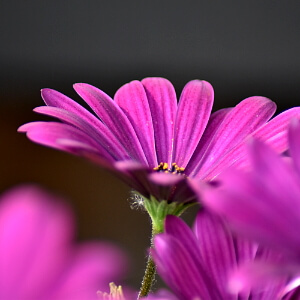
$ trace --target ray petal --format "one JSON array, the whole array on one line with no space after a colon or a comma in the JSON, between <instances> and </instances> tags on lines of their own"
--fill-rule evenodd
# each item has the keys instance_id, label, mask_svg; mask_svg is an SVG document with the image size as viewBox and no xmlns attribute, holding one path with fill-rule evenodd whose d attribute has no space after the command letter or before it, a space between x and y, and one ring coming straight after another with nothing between
<instances>
[{"instance_id":1,"label":"ray petal","mask_svg":"<svg viewBox=\"0 0 300 300\"><path fill-rule=\"evenodd\" d=\"M130 122L124 113L118 105L106 94L100 90L93 86L83 83L79 83L74 85L75 90L90 106L102 121L111 131L125 148L132 158L143 163L147 164L146 158L143 152L143 150L136 134Z\"/></svg>"},{"instance_id":2,"label":"ray petal","mask_svg":"<svg viewBox=\"0 0 300 300\"><path fill-rule=\"evenodd\" d=\"M283 112L253 132L252 136L268 143L276 152L281 153L288 149L288 129L291 119L295 118L300 119L300 110L299 106L294 108L290 109ZM239 144L234 147L205 171L205 170L200 171L202 179L212 179L218 175L227 168L233 164L237 167L245 167L249 166L249 162L246 149L247 143L242 140Z\"/></svg>"},{"instance_id":3,"label":"ray petal","mask_svg":"<svg viewBox=\"0 0 300 300\"><path fill-rule=\"evenodd\" d=\"M103 123L99 122L98 126L96 128L89 123L79 117L71 112L66 110L55 107L44 106L35 108L34 111L45 115L55 117L68 124L73 125L92 138L111 154L115 159L119 160L128 159L130 158L123 146L119 142Z\"/></svg>"},{"instance_id":4,"label":"ray petal","mask_svg":"<svg viewBox=\"0 0 300 300\"><path fill-rule=\"evenodd\" d=\"M207 148L211 141L211 140L215 133L221 125L223 121L226 116L232 109L233 108L224 108L212 113L207 125L207 126L199 142L196 149L185 170L185 174L190 175L190 174L194 174L196 172L193 172L199 161L205 152Z\"/></svg>"},{"instance_id":5,"label":"ray petal","mask_svg":"<svg viewBox=\"0 0 300 300\"><path fill-rule=\"evenodd\" d=\"M195 150L200 140L208 122L213 104L214 94L212 86L206 81L195 80L189 82L184 88L181 95L178 107L174 131L174 143L173 156L172 160L178 164L178 166L185 168L188 162Z\"/></svg>"},{"instance_id":6,"label":"ray petal","mask_svg":"<svg viewBox=\"0 0 300 300\"><path fill-rule=\"evenodd\" d=\"M294 165L298 172L299 175L300 173L300 151L299 153L300 145L300 124L299 120L295 119L293 119L290 126L289 131L289 150L291 155L293 159Z\"/></svg>"},{"instance_id":7,"label":"ray petal","mask_svg":"<svg viewBox=\"0 0 300 300\"><path fill-rule=\"evenodd\" d=\"M155 137L155 143L158 163L162 162L166 163L171 164L171 160L173 143L173 131L176 113L177 105L176 94L173 85L167 80L163 78L146 78L141 81L145 89L146 93L148 99L151 112L154 131Z\"/></svg>"},{"instance_id":8,"label":"ray petal","mask_svg":"<svg viewBox=\"0 0 300 300\"><path fill-rule=\"evenodd\" d=\"M200 299L215 300L221 300L214 287L211 282L207 282L204 278L205 274L202 269L197 263L194 258L182 242L169 234L163 234L155 237L154 243L155 247L153 254L159 273L166 282L179 298L184 300L202 298Z\"/></svg>"},{"instance_id":9,"label":"ray petal","mask_svg":"<svg viewBox=\"0 0 300 300\"><path fill-rule=\"evenodd\" d=\"M130 121L134 129L141 144L149 165L152 169L158 165L156 156L155 147L154 134L151 114L148 101L143 85L138 81L133 81L127 84L126 84L119 89L116 93L114 99L116 103L120 106Z\"/></svg>"},{"instance_id":10,"label":"ray petal","mask_svg":"<svg viewBox=\"0 0 300 300\"><path fill-rule=\"evenodd\" d=\"M234 238L222 221L205 210L198 213L194 227L195 233L198 239L199 248L204 265L208 273L210 273L222 294L226 294L228 290L226 290L228 278L228 272L237 266L237 259L234 244Z\"/></svg>"},{"instance_id":11,"label":"ray petal","mask_svg":"<svg viewBox=\"0 0 300 300\"><path fill-rule=\"evenodd\" d=\"M69 152L78 155L82 154L82 151L87 151L92 152L111 161L112 161L111 155L104 149L99 145L90 137L76 128L67 124L58 123L56 122L34 122L23 125L19 129L20 132L26 132L28 138L37 143L50 147ZM69 141L69 143L60 142L60 140L65 141Z\"/></svg>"},{"instance_id":12,"label":"ray petal","mask_svg":"<svg viewBox=\"0 0 300 300\"><path fill-rule=\"evenodd\" d=\"M267 98L255 96L246 99L241 102L227 114L221 125L218 128L204 152L193 172L193 176L201 176L200 174L205 172L212 166L223 156L227 153L246 137L267 122L275 112L276 107L275 103L268 99Z\"/></svg>"}]
</instances>

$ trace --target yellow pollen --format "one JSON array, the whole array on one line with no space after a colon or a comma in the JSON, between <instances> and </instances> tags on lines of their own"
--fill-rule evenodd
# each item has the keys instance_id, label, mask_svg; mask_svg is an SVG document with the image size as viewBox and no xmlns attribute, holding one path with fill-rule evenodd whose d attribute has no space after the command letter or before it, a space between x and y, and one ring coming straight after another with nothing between
<instances>
[{"instance_id":1,"label":"yellow pollen","mask_svg":"<svg viewBox=\"0 0 300 300\"><path fill-rule=\"evenodd\" d=\"M154 171L162 172L167 173L178 174L182 174L184 172L185 168L181 167L178 166L177 163L172 163L170 167L168 163L161 162L157 167L153 168Z\"/></svg>"}]
</instances>

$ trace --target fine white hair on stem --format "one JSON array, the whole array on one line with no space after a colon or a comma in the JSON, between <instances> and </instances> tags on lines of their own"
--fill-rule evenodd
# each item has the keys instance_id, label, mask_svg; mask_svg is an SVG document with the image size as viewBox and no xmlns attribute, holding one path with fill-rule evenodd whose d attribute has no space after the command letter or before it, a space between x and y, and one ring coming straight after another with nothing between
<instances>
[{"instance_id":1,"label":"fine white hair on stem","mask_svg":"<svg viewBox=\"0 0 300 300\"><path fill-rule=\"evenodd\" d=\"M131 191L130 194L130 196L128 200L130 204L131 209L136 209L136 210L140 209L144 210L144 199L140 194L135 191Z\"/></svg>"}]
</instances>

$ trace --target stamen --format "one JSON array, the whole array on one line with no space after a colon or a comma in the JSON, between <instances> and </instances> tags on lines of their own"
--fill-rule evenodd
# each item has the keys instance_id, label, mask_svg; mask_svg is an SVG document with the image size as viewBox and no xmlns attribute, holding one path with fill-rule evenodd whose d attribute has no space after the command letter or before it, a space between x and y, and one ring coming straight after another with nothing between
<instances>
[{"instance_id":1,"label":"stamen","mask_svg":"<svg viewBox=\"0 0 300 300\"><path fill-rule=\"evenodd\" d=\"M104 293L100 291L97 292L98 298L104 300L125 300L123 292L121 286L116 286L113 282L109 284L110 288L110 292L109 294L104 292Z\"/></svg>"},{"instance_id":2,"label":"stamen","mask_svg":"<svg viewBox=\"0 0 300 300\"><path fill-rule=\"evenodd\" d=\"M186 168L180 167L176 164L178 163L172 163L170 169L168 163L161 162L157 167L153 168L154 171L162 172L166 173L179 174L183 174L183 173L185 169Z\"/></svg>"}]
</instances>

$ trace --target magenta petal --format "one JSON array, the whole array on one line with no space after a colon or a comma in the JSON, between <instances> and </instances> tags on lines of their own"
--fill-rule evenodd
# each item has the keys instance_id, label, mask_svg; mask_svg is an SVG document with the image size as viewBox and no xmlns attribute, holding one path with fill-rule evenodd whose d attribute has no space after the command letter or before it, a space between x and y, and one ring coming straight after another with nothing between
<instances>
[{"instance_id":1,"label":"magenta petal","mask_svg":"<svg viewBox=\"0 0 300 300\"><path fill-rule=\"evenodd\" d=\"M213 104L214 94L212 86L206 81L195 80L188 83L184 88L181 95L178 107L174 131L174 145L172 162L176 162L178 166L185 168L188 162L195 150L200 140L208 122Z\"/></svg>"},{"instance_id":2,"label":"magenta petal","mask_svg":"<svg viewBox=\"0 0 300 300\"><path fill-rule=\"evenodd\" d=\"M300 173L300 126L300 120L294 119L293 119L290 126L289 131L289 151L292 157L294 164L294 165L298 172L299 175Z\"/></svg>"},{"instance_id":3,"label":"magenta petal","mask_svg":"<svg viewBox=\"0 0 300 300\"><path fill-rule=\"evenodd\" d=\"M86 243L77 247L76 251L71 258L72 262L61 278L56 278L56 288L53 294L49 295L49 299L96 299L95 292L99 290L104 291L108 291L108 284L121 276L126 269L126 260L123 254L117 249L106 243L90 242L91 243Z\"/></svg>"},{"instance_id":4,"label":"magenta petal","mask_svg":"<svg viewBox=\"0 0 300 300\"><path fill-rule=\"evenodd\" d=\"M241 102L229 112L215 133L201 158L198 162L197 166L194 167L193 175L202 178L205 173L222 157L250 134L270 119L269 118L274 114L276 107L275 103L268 99L263 97L250 97Z\"/></svg>"},{"instance_id":5,"label":"magenta petal","mask_svg":"<svg viewBox=\"0 0 300 300\"><path fill-rule=\"evenodd\" d=\"M173 190L172 197L172 202L185 203L193 203L197 201L197 197L194 190L190 185L191 179L187 178L186 179L181 181L177 184L175 189Z\"/></svg>"},{"instance_id":6,"label":"magenta petal","mask_svg":"<svg viewBox=\"0 0 300 300\"><path fill-rule=\"evenodd\" d=\"M125 171L126 170L131 170L129 171L138 170L143 170L147 169L148 171L148 167L138 162L130 160L125 160L123 161L118 161L114 164L117 169Z\"/></svg>"},{"instance_id":7,"label":"magenta petal","mask_svg":"<svg viewBox=\"0 0 300 300\"><path fill-rule=\"evenodd\" d=\"M76 127L86 134L91 137L116 159L130 159L124 148L115 137L108 129L104 124L99 121L98 126L96 127L87 122L71 112L55 107L42 106L44 107L38 107L34 109L34 111L43 114L50 116L55 117L68 124L72 125Z\"/></svg>"},{"instance_id":8,"label":"magenta petal","mask_svg":"<svg viewBox=\"0 0 300 300\"><path fill-rule=\"evenodd\" d=\"M59 300L72 299L96 299L96 291L100 288L105 290L109 282L122 274L126 266L123 254L118 249L106 243L91 242L77 246L73 245L74 232L73 217L68 207L61 203L61 199L57 199L47 194L35 186L22 186L12 190L1 196L0 207L0 299L55 299Z\"/></svg>"},{"instance_id":9,"label":"magenta petal","mask_svg":"<svg viewBox=\"0 0 300 300\"><path fill-rule=\"evenodd\" d=\"M217 291L208 279L201 267L189 252L186 246L173 236L166 234L162 234L155 237L154 242L155 248L152 252L158 271L160 275L176 295L182 300L197 299L197 298L209 300L219 300L223 299L219 296Z\"/></svg>"},{"instance_id":10,"label":"magenta petal","mask_svg":"<svg viewBox=\"0 0 300 300\"><path fill-rule=\"evenodd\" d=\"M64 206L57 204L46 194L34 187L25 186L13 190L2 196L0 208L0 283L1 286L0 293L1 299L12 299L12 295L19 299L27 295L26 299L39 299L39 295L45 288L49 288L49 281L53 280L61 268L68 255L69 250L68 245L73 237L73 219L69 211ZM22 293L19 298L18 293ZM18 282L18 288L15 287ZM42 273L47 270L46 274Z\"/></svg>"},{"instance_id":11,"label":"magenta petal","mask_svg":"<svg viewBox=\"0 0 300 300\"><path fill-rule=\"evenodd\" d=\"M257 130L253 135L253 136L265 141L274 149L279 152L282 152L286 150L288 146L287 139L287 134L288 128L290 124L290 121L294 118L300 119L300 107L296 107L285 111L280 114L271 120L266 124Z\"/></svg>"},{"instance_id":12,"label":"magenta petal","mask_svg":"<svg viewBox=\"0 0 300 300\"><path fill-rule=\"evenodd\" d=\"M178 107L174 88L170 82L163 78L147 78L141 81L133 81L120 88L115 95L115 101L102 91L90 85L82 83L74 85L75 90L95 112L97 117L66 96L56 91L49 89L42 90L42 96L48 107L36 108L37 112L58 118L63 124L46 126L43 122L36 125L30 124L20 127L19 131L25 131L31 139L39 143L85 157L107 168L146 197L151 195L160 200L190 202L195 201L195 195L189 183L193 179L210 181L218 176L231 165L246 169L249 165L245 150L248 137L252 135L268 142L279 152L285 151L287 147L286 127L291 116L300 116L300 108L293 109L282 114L265 124L274 112L275 104L264 97L252 97L244 100L234 108L220 110L209 117L213 100L213 90L210 84L204 81L195 80L188 83L183 90ZM124 168L113 163L131 160L139 163L145 167L140 169ZM166 163L164 171L185 176L184 180L166 175L157 175L155 171L162 171L162 165L156 168L161 163ZM46 130L44 137L41 128Z\"/></svg>"},{"instance_id":13,"label":"magenta petal","mask_svg":"<svg viewBox=\"0 0 300 300\"><path fill-rule=\"evenodd\" d=\"M133 159L141 162L146 164L147 162L140 143L134 130L130 122L119 106L107 95L103 92L95 87L87 84L82 83L74 84L74 88L79 95L87 102L99 117L121 143Z\"/></svg>"},{"instance_id":14,"label":"magenta petal","mask_svg":"<svg viewBox=\"0 0 300 300\"><path fill-rule=\"evenodd\" d=\"M252 135L253 136L262 140L269 144L273 149L280 153L285 151L288 147L288 141L287 134L289 123L292 118L300 118L300 109L297 107L285 111L274 118L267 123L256 130ZM204 179L211 179L217 176L229 166L233 164L237 167L241 167L244 168L249 166L249 160L247 155L246 146L246 142L242 142L232 149L226 154L217 162L209 169L204 173L202 175Z\"/></svg>"},{"instance_id":15,"label":"magenta petal","mask_svg":"<svg viewBox=\"0 0 300 300\"><path fill-rule=\"evenodd\" d=\"M152 169L158 165L155 148L154 134L151 114L148 101L143 85L138 81L133 81L127 84L126 84L119 89L116 93L114 98L116 102L122 109L130 121L134 129L141 144L149 165Z\"/></svg>"},{"instance_id":16,"label":"magenta petal","mask_svg":"<svg viewBox=\"0 0 300 300\"><path fill-rule=\"evenodd\" d=\"M239 267L243 267L250 262L259 261L263 265L267 266L271 262L278 266L282 258L275 253L261 249L257 252L257 245L244 240L238 239L230 233L224 221L206 211L201 211L197 216L194 230L195 234L182 220L174 216L167 216L165 222L165 232L159 235L154 238L154 248L151 252L157 266L158 272L178 298L186 300L195 299L211 299L216 300L231 299L245 299L269 300L278 299L279 293L283 292L283 288L286 281L286 276L280 274L278 267L274 268L278 275L278 280L263 280L266 283L264 291L256 287L241 294L239 294L240 289L233 289L231 294L228 286L229 279L234 272L238 273ZM244 282L251 283L246 287L251 287L252 283L247 281L247 274L244 274ZM260 276L261 279L265 279L265 276ZM273 273L272 272L262 271L266 273ZM297 268L292 267L293 271Z\"/></svg>"},{"instance_id":17,"label":"magenta petal","mask_svg":"<svg viewBox=\"0 0 300 300\"><path fill-rule=\"evenodd\" d=\"M146 93L149 103L150 111L151 109L152 120L155 138L155 143L157 158L158 163L162 162L170 164L171 160L173 143L173 133L177 104L176 94L173 85L167 80L163 78L146 78L141 81L145 89Z\"/></svg>"},{"instance_id":18,"label":"magenta petal","mask_svg":"<svg viewBox=\"0 0 300 300\"><path fill-rule=\"evenodd\" d=\"M99 143L109 152L113 151L115 152L113 156L117 156L120 159L129 158L128 154L124 152L124 148L116 138L114 134L98 119L92 114L80 105L73 100L66 96L61 93L51 89L43 89L41 92L43 100L49 107L49 109L43 108L36 108L35 111L56 117L81 129L86 133L95 136L96 134ZM82 126L83 122L85 124L83 129ZM58 110L61 109L61 112ZM51 111L50 106L52 109Z\"/></svg>"},{"instance_id":19,"label":"magenta petal","mask_svg":"<svg viewBox=\"0 0 300 300\"><path fill-rule=\"evenodd\" d=\"M84 133L74 127L67 124L63 124L55 122L34 122L23 125L19 129L20 132L26 132L28 138L37 143L76 154L80 154L82 150L93 152L108 159L108 160L112 160L112 157L103 149L90 137ZM63 142L69 140L69 144L74 146L69 147L65 142L59 143L60 138Z\"/></svg>"},{"instance_id":20,"label":"magenta petal","mask_svg":"<svg viewBox=\"0 0 300 300\"><path fill-rule=\"evenodd\" d=\"M287 271L284 265L272 263L264 261L253 261L250 263L245 263L235 270L230 274L230 279L228 283L228 286L231 292L236 293L241 292L243 293L248 292L253 288L257 293L267 291L268 299L286 299L281 295L277 295L287 292L282 288L280 292L280 287L283 287L283 276ZM273 295L271 294L273 289Z\"/></svg>"},{"instance_id":21,"label":"magenta petal","mask_svg":"<svg viewBox=\"0 0 300 300\"><path fill-rule=\"evenodd\" d=\"M152 293L147 296L146 298L142 298L142 300L180 300L179 298L169 292L170 291L164 290L159 290L157 293L156 291L153 295Z\"/></svg>"},{"instance_id":22,"label":"magenta petal","mask_svg":"<svg viewBox=\"0 0 300 300\"><path fill-rule=\"evenodd\" d=\"M157 193L152 195L159 200L166 200L169 202L187 203L191 203L196 201L196 196L193 189L189 186L189 179L182 175L176 175L168 173L151 173L146 177L152 184L153 188L152 189L157 191Z\"/></svg>"},{"instance_id":23,"label":"magenta petal","mask_svg":"<svg viewBox=\"0 0 300 300\"><path fill-rule=\"evenodd\" d=\"M99 130L103 130L103 125L99 119L98 119L92 114L83 107L70 98L59 92L48 88L44 89L42 89L41 94L44 101L47 105L47 106L59 108L69 112L88 123L92 127Z\"/></svg>"},{"instance_id":24,"label":"magenta petal","mask_svg":"<svg viewBox=\"0 0 300 300\"><path fill-rule=\"evenodd\" d=\"M150 180L155 183L159 185L166 186L174 185L178 183L182 180L184 179L184 177L179 175L176 175L168 173L161 173L157 172L159 173L151 173L149 176Z\"/></svg>"},{"instance_id":25,"label":"magenta petal","mask_svg":"<svg viewBox=\"0 0 300 300\"><path fill-rule=\"evenodd\" d=\"M200 140L196 149L185 170L185 174L190 175L190 174L194 175L194 169L197 165L199 161L204 154L211 141L211 140L215 133L221 125L224 119L227 115L232 109L233 108L224 108L226 109L221 109L215 112L211 115L206 128Z\"/></svg>"},{"instance_id":26,"label":"magenta petal","mask_svg":"<svg viewBox=\"0 0 300 300\"><path fill-rule=\"evenodd\" d=\"M268 144L275 150L280 153L281 153L288 149L288 128L291 119L296 118L300 119L300 108L296 107L283 112L253 132L252 136L264 141ZM245 168L249 166L249 160L247 154L246 148L247 144L246 141L242 141L234 147L210 167L205 173L201 170L201 178L203 179L210 180L218 175L228 167L234 164L237 167Z\"/></svg>"},{"instance_id":27,"label":"magenta petal","mask_svg":"<svg viewBox=\"0 0 300 300\"><path fill-rule=\"evenodd\" d=\"M259 182L264 182L264 190L269 199L274 197L274 213L278 204L278 213L286 211L291 217L290 222L295 216L295 221L300 218L300 212L296 208L300 208L300 204L298 196L300 194L299 177L297 173L268 145L264 144L254 139L250 149L250 155L253 167L256 170L254 180L256 180L256 184L259 185ZM281 198L283 194L285 198L289 199L288 202L283 202ZM281 196L275 191L274 187L278 188L281 192ZM297 210L293 213L293 207ZM266 195L263 192L262 197Z\"/></svg>"},{"instance_id":28,"label":"magenta petal","mask_svg":"<svg viewBox=\"0 0 300 300\"><path fill-rule=\"evenodd\" d=\"M131 186L137 191L147 198L151 196L149 195L156 196L158 200L159 198L157 187L148 180L148 176L151 171L148 167L137 162L128 160L126 161L120 161L115 163L114 166L117 171L121 172L121 178Z\"/></svg>"},{"instance_id":29,"label":"magenta petal","mask_svg":"<svg viewBox=\"0 0 300 300\"><path fill-rule=\"evenodd\" d=\"M195 233L198 239L199 248L204 265L221 291L227 286L228 278L228 271L234 269L237 265L234 239L231 233L227 229L225 225L218 218L213 216L204 210L198 213L195 225Z\"/></svg>"},{"instance_id":30,"label":"magenta petal","mask_svg":"<svg viewBox=\"0 0 300 300\"><path fill-rule=\"evenodd\" d=\"M202 201L212 209L227 218L234 229L244 235L261 242L264 244L275 247L289 254L294 249L300 245L300 240L298 232L298 225L300 217L299 202L300 189L297 178L290 167L273 150L259 142L253 144L251 157L253 157L257 170L254 176L248 178L244 173L236 171L230 171L220 177L223 186L213 189L209 189L202 191ZM282 199L288 199L288 201L282 201ZM282 216L289 216L288 218Z\"/></svg>"},{"instance_id":31,"label":"magenta petal","mask_svg":"<svg viewBox=\"0 0 300 300\"><path fill-rule=\"evenodd\" d=\"M197 260L200 265L204 263L200 257L200 254L198 250L199 250L197 244L198 242L195 237L193 233L186 223L179 218L171 215L166 216L165 225L165 233L174 237L175 238L179 239L189 252L190 254L194 259L196 262Z\"/></svg>"}]
</instances>

